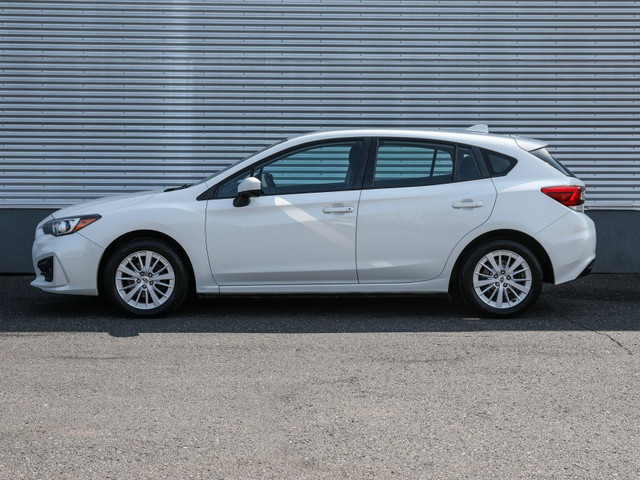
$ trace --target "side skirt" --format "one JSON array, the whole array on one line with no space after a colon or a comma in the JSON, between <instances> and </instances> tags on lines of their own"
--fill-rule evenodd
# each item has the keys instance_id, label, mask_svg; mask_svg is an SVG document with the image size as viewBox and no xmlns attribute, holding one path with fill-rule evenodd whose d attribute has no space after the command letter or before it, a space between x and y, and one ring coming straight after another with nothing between
<instances>
[{"instance_id":1,"label":"side skirt","mask_svg":"<svg viewBox=\"0 0 640 480\"><path fill-rule=\"evenodd\" d=\"M198 296L207 297L223 295L295 295L303 294L316 295L326 294L330 295L351 294L448 294L448 279L438 278L430 281L410 283L368 284L354 284L278 285L232 286L221 286L214 289L199 289Z\"/></svg>"}]
</instances>

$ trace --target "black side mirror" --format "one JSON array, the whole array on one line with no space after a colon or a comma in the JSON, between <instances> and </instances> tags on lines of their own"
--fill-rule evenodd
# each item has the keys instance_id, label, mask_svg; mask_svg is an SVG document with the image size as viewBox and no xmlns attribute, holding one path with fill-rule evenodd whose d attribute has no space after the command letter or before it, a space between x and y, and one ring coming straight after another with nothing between
<instances>
[{"instance_id":1,"label":"black side mirror","mask_svg":"<svg viewBox=\"0 0 640 480\"><path fill-rule=\"evenodd\" d=\"M238 186L238 195L234 199L232 204L236 207L242 207L247 206L250 202L250 198L259 196L263 193L262 190L262 185L260 180L254 177L248 177L240 182Z\"/></svg>"}]
</instances>

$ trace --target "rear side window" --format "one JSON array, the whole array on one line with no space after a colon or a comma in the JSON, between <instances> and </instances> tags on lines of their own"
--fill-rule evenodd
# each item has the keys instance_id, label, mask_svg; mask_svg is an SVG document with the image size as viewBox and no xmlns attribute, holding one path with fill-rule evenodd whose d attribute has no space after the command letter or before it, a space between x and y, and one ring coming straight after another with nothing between
<instances>
[{"instance_id":1,"label":"rear side window","mask_svg":"<svg viewBox=\"0 0 640 480\"><path fill-rule=\"evenodd\" d=\"M482 150L483 155L488 169L491 176L504 176L517 164L517 160L514 158L488 150Z\"/></svg>"},{"instance_id":2,"label":"rear side window","mask_svg":"<svg viewBox=\"0 0 640 480\"><path fill-rule=\"evenodd\" d=\"M374 177L374 188L404 187L430 185L452 182L454 162L453 158L455 149L453 146L425 144L414 142L387 141L381 140L378 149Z\"/></svg>"},{"instance_id":3,"label":"rear side window","mask_svg":"<svg viewBox=\"0 0 640 480\"><path fill-rule=\"evenodd\" d=\"M535 150L528 152L547 163L562 173L568 176L575 177L575 175L566 167L554 158L545 148Z\"/></svg>"}]
</instances>

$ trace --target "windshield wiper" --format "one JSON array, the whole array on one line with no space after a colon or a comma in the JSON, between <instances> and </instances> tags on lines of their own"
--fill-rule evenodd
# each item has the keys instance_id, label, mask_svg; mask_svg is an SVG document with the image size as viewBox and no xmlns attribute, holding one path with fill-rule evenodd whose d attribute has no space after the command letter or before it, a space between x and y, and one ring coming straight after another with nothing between
<instances>
[{"instance_id":1,"label":"windshield wiper","mask_svg":"<svg viewBox=\"0 0 640 480\"><path fill-rule=\"evenodd\" d=\"M175 187L171 187L164 190L164 192L179 190L187 188L191 186L191 184L183 184L183 185Z\"/></svg>"}]
</instances>

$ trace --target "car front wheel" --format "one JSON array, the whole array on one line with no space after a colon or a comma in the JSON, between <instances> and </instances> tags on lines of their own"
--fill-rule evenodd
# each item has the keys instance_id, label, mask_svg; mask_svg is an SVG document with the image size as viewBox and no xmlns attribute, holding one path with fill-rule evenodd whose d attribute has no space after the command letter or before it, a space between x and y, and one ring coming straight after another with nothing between
<instances>
[{"instance_id":1,"label":"car front wheel","mask_svg":"<svg viewBox=\"0 0 640 480\"><path fill-rule=\"evenodd\" d=\"M477 246L467 257L462 267L460 279L460 290L465 301L473 308L488 316L495 317L509 317L519 314L531 306L537 300L542 288L542 271L540 263L533 252L527 247L517 242L509 240L495 240Z\"/></svg>"},{"instance_id":2,"label":"car front wheel","mask_svg":"<svg viewBox=\"0 0 640 480\"><path fill-rule=\"evenodd\" d=\"M189 278L184 260L169 244L160 240L149 238L129 241L119 247L106 263L103 274L104 291L114 304L129 314L142 317L151 317L164 315L176 309L183 301L188 291Z\"/></svg>"}]
</instances>

